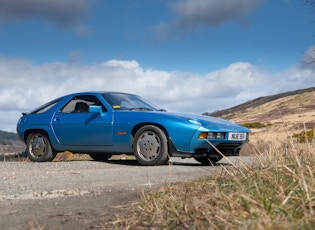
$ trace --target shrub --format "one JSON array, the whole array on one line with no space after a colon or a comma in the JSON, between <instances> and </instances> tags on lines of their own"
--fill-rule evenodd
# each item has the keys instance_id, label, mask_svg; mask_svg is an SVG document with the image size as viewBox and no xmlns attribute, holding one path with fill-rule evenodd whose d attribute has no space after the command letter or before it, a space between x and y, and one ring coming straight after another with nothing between
<instances>
[{"instance_id":1,"label":"shrub","mask_svg":"<svg viewBox=\"0 0 315 230\"><path fill-rule=\"evenodd\" d=\"M313 141L315 136L314 135L314 129L310 129L312 130L306 131L306 130L301 132L297 134L293 134L293 138L296 138L299 143L304 143L311 142Z\"/></svg>"},{"instance_id":2,"label":"shrub","mask_svg":"<svg viewBox=\"0 0 315 230\"><path fill-rule=\"evenodd\" d=\"M262 128L273 125L270 123L267 124L267 125L260 122L256 122L250 123L249 122L242 124L242 125L248 128L255 128L257 129Z\"/></svg>"}]
</instances>

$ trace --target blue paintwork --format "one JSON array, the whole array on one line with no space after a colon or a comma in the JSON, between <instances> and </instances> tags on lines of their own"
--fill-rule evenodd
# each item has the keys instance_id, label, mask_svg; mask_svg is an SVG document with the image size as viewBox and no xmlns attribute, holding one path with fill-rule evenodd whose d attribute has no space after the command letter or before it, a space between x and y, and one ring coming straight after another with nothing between
<instances>
[{"instance_id":1,"label":"blue paintwork","mask_svg":"<svg viewBox=\"0 0 315 230\"><path fill-rule=\"evenodd\" d=\"M173 147L169 154L176 156L194 156L197 149L205 149L210 152L211 147L206 141L198 138L201 132L222 132L226 133L225 138L221 140L210 140L214 145L227 144L237 144L238 148L249 140L241 141L228 141L228 132L248 133L251 130L232 122L208 116L166 112L158 109L150 104L152 111L139 109L131 110L125 110L112 105L106 101L102 94L107 92L84 92L86 93L71 94L58 99L55 103L48 103L21 117L17 125L17 131L20 139L26 142L27 136L33 130L41 130L47 133L53 149L57 151L92 152L132 153L133 136L138 128L146 124L153 124L162 128L165 132L169 140L169 145ZM64 113L60 111L73 97L83 95L91 95L97 97L106 111L103 111L100 105L97 106L93 105L89 107L89 111L82 113ZM49 108L45 111L40 111L44 108Z\"/></svg>"}]
</instances>

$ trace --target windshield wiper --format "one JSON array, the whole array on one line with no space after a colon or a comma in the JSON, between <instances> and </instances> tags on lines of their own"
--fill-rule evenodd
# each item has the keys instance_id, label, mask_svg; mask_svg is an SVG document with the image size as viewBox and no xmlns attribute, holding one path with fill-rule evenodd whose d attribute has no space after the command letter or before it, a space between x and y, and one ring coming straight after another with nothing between
<instances>
[{"instance_id":1,"label":"windshield wiper","mask_svg":"<svg viewBox=\"0 0 315 230\"><path fill-rule=\"evenodd\" d=\"M166 112L166 110L164 109L159 109L156 111Z\"/></svg>"},{"instance_id":2,"label":"windshield wiper","mask_svg":"<svg viewBox=\"0 0 315 230\"><path fill-rule=\"evenodd\" d=\"M129 110L140 110L153 111L152 109L145 107L136 107L134 108L129 108Z\"/></svg>"}]
</instances>

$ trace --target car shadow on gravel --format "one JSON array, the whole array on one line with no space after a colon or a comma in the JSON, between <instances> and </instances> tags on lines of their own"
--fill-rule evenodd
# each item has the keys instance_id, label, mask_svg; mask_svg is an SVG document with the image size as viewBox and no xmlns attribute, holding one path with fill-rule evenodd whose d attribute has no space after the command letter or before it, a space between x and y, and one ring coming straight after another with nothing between
<instances>
[{"instance_id":1,"label":"car shadow on gravel","mask_svg":"<svg viewBox=\"0 0 315 230\"><path fill-rule=\"evenodd\" d=\"M228 165L230 164L224 163L217 163L211 166L203 165L200 163L196 161L195 163L193 159L174 159L176 160L172 160L167 163L163 165L154 166L154 167L173 166L189 166L206 167L221 166ZM132 159L120 159L116 160L110 160L106 161L106 163L113 164L131 166L135 166L148 167L146 166L141 166L136 160Z\"/></svg>"},{"instance_id":2,"label":"car shadow on gravel","mask_svg":"<svg viewBox=\"0 0 315 230\"><path fill-rule=\"evenodd\" d=\"M191 158L187 158L183 159L179 158L171 158L166 164L162 165L155 166L153 167L164 166L192 166L205 167L218 166L231 165L227 163L220 163L220 162L210 166L200 164L200 163ZM138 166L145 167L147 166L142 166L134 159L126 159L122 158L124 159L112 159L102 162L104 163L115 164L119 165L132 166ZM0 162L18 162L33 163L26 156L22 155L11 155L9 156L0 156ZM61 159L53 161L56 162L61 162L82 161L82 159L68 159L66 160ZM87 161L95 162L99 162L101 161L88 160Z\"/></svg>"}]
</instances>

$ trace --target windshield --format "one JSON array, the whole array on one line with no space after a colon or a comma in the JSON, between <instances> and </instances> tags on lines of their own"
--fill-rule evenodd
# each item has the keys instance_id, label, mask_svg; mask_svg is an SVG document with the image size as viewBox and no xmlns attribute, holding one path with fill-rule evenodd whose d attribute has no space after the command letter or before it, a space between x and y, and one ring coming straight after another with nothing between
<instances>
[{"instance_id":1,"label":"windshield","mask_svg":"<svg viewBox=\"0 0 315 230\"><path fill-rule=\"evenodd\" d=\"M120 93L103 93L102 96L110 105L111 107L115 109L126 110L146 110L151 111L162 110L147 102L143 100L143 99L138 96L130 94Z\"/></svg>"}]
</instances>

